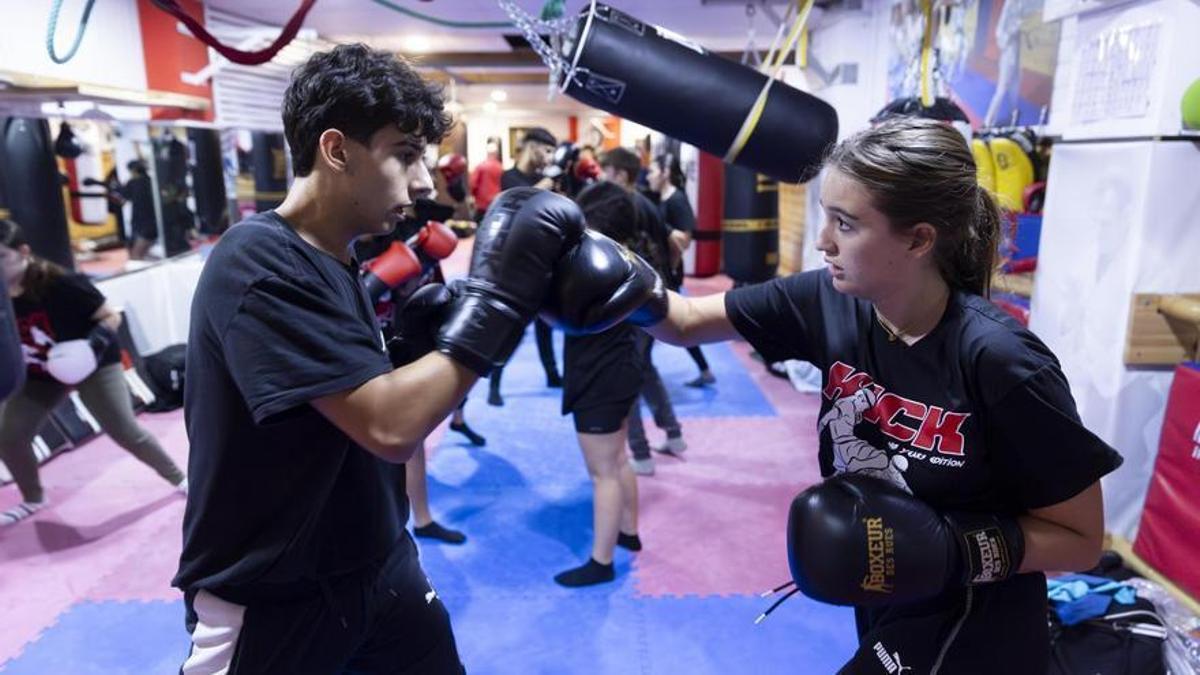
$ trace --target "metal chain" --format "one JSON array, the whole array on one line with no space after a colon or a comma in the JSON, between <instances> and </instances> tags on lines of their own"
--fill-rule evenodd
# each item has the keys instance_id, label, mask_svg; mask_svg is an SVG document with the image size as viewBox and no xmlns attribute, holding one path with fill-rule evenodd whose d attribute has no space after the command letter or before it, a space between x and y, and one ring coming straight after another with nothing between
<instances>
[{"instance_id":1,"label":"metal chain","mask_svg":"<svg viewBox=\"0 0 1200 675\"><path fill-rule=\"evenodd\" d=\"M498 0L499 5L509 17L544 63L549 68L548 99L553 98L559 77L565 68L565 62L560 52L541 38L543 33L548 33L556 44L574 28L576 17L567 17L551 20L545 20L532 16L526 12L512 0Z\"/></svg>"}]
</instances>

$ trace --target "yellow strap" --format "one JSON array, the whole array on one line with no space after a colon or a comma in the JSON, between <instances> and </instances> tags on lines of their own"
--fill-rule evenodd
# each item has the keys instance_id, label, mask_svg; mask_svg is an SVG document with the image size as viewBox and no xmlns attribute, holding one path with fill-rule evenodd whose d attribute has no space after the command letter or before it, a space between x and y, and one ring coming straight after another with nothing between
<instances>
[{"instance_id":1,"label":"yellow strap","mask_svg":"<svg viewBox=\"0 0 1200 675\"><path fill-rule=\"evenodd\" d=\"M931 71L932 51L933 23L932 11L933 5L932 0L920 0L925 22L922 44L920 67L920 98L922 106L926 108L932 107L935 101L931 85L932 75Z\"/></svg>"},{"instance_id":2,"label":"yellow strap","mask_svg":"<svg viewBox=\"0 0 1200 675\"><path fill-rule=\"evenodd\" d=\"M751 232L777 230L779 226L779 222L777 218L762 218L760 219L723 219L721 222L723 232Z\"/></svg>"},{"instance_id":3,"label":"yellow strap","mask_svg":"<svg viewBox=\"0 0 1200 675\"><path fill-rule=\"evenodd\" d=\"M775 62L771 65L772 73L767 79L758 97L750 110L733 142L723 159L728 163L733 163L741 153L757 125L767 102L769 93L781 70L787 54L791 52L802 31L815 0L803 0L804 3L790 32L784 46L776 55Z\"/></svg>"}]
</instances>

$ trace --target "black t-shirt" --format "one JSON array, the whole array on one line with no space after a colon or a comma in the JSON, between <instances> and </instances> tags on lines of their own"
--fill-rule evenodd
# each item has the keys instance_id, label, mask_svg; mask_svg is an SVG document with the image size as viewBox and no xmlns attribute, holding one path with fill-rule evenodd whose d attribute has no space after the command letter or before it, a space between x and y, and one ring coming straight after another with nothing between
<instances>
[{"instance_id":1,"label":"black t-shirt","mask_svg":"<svg viewBox=\"0 0 1200 675\"><path fill-rule=\"evenodd\" d=\"M567 335L564 340L562 414L623 402L631 402L641 389L642 371L638 364L634 327L623 323L606 331L591 335Z\"/></svg>"},{"instance_id":2,"label":"black t-shirt","mask_svg":"<svg viewBox=\"0 0 1200 675\"><path fill-rule=\"evenodd\" d=\"M363 449L309 404L316 398L355 387L391 370L374 313L359 283L357 261L347 265L307 244L277 213L265 212L249 217L224 235L207 260L193 299L184 410L191 448L189 460L190 492L184 519L184 544L175 585L183 589L205 588L236 602L283 584L307 582L359 569L386 556L401 536L407 513L402 466L392 466Z\"/></svg>"},{"instance_id":3,"label":"black t-shirt","mask_svg":"<svg viewBox=\"0 0 1200 675\"><path fill-rule=\"evenodd\" d=\"M910 346L891 338L877 320L871 303L836 291L826 269L785 277L731 291L726 296L726 311L735 328L770 362L791 359L808 360L822 371L823 393L818 426L821 475L857 470L893 482L937 509L985 512L1014 515L1067 500L1121 464L1120 455L1082 425L1058 360L1039 339L981 296L954 292L942 320L927 336ZM1023 574L1002 582L974 588L973 610L948 655L949 662L986 659L989 653L1003 660L1014 646L999 637L1019 632L992 631L991 627L1013 620L1044 636L1046 599L1044 575ZM930 611L952 606L965 589L953 589L947 596L928 603ZM860 628L867 628L887 611L860 612ZM1024 645L1038 653L1045 645Z\"/></svg>"},{"instance_id":4,"label":"black t-shirt","mask_svg":"<svg viewBox=\"0 0 1200 675\"><path fill-rule=\"evenodd\" d=\"M157 219L155 213L152 183L150 177L143 175L131 177L119 190L120 194L131 202L131 224L135 233L144 238L152 238L157 236Z\"/></svg>"},{"instance_id":5,"label":"black t-shirt","mask_svg":"<svg viewBox=\"0 0 1200 675\"><path fill-rule=\"evenodd\" d=\"M28 375L48 382L54 380L42 367L50 349L56 343L70 340L85 339L97 323L91 317L105 304L105 298L86 276L68 273L51 281L42 296L36 299L27 291L12 300ZM119 348L115 341L98 357L98 366L103 367L120 361Z\"/></svg>"},{"instance_id":6,"label":"black t-shirt","mask_svg":"<svg viewBox=\"0 0 1200 675\"><path fill-rule=\"evenodd\" d=\"M696 223L693 211L684 191L676 188L668 199L660 201L658 205L659 211L668 228L692 234L696 228ZM671 270L670 288L677 290L683 284L684 276L682 258Z\"/></svg>"},{"instance_id":7,"label":"black t-shirt","mask_svg":"<svg viewBox=\"0 0 1200 675\"><path fill-rule=\"evenodd\" d=\"M514 167L502 172L500 186L502 191L517 187L533 187L544 177L539 173L525 173Z\"/></svg>"},{"instance_id":8,"label":"black t-shirt","mask_svg":"<svg viewBox=\"0 0 1200 675\"><path fill-rule=\"evenodd\" d=\"M695 232L696 224L694 213L684 191L676 188L672 193L670 197L665 200L660 201L658 205L661 216L668 226L672 229L690 233Z\"/></svg>"}]
</instances>

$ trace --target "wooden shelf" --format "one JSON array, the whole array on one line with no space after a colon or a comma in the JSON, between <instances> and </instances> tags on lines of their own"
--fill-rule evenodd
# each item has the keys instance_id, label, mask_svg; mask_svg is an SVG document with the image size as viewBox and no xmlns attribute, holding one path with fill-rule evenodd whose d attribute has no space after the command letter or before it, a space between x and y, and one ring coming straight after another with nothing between
<instances>
[{"instance_id":1,"label":"wooden shelf","mask_svg":"<svg viewBox=\"0 0 1200 675\"><path fill-rule=\"evenodd\" d=\"M4 70L0 70L0 100L13 100L33 102L55 102L71 100L82 100L105 104L165 107L202 111L211 107L210 101L204 97L154 90L138 90L88 83Z\"/></svg>"}]
</instances>

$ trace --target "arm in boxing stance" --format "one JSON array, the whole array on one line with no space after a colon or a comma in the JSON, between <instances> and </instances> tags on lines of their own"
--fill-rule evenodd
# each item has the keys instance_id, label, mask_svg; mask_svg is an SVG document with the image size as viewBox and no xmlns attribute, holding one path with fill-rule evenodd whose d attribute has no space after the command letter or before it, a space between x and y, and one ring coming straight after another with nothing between
<instances>
[{"instance_id":1,"label":"arm in boxing stance","mask_svg":"<svg viewBox=\"0 0 1200 675\"><path fill-rule=\"evenodd\" d=\"M656 274L644 261L589 233L575 253L561 260L547 312L552 320L571 332L595 332L626 318L659 340L681 346L731 339L738 336L726 313L723 293L692 299L664 290ZM1020 571L1088 569L1098 560L1103 529L1101 488L1098 482L1069 500L1010 519L969 513L948 518L949 529L980 527L977 519L993 519L991 540L976 542L981 546L1007 547L1012 563L997 578L1003 578ZM956 572L984 578L990 574L970 569L970 561L959 560ZM964 546L958 553L965 558L971 552L960 531L958 536L947 534L944 541L958 540ZM555 307L555 297L568 310Z\"/></svg>"},{"instance_id":2,"label":"arm in boxing stance","mask_svg":"<svg viewBox=\"0 0 1200 675\"><path fill-rule=\"evenodd\" d=\"M404 462L417 450L429 432L457 406L478 377L507 360L545 299L555 264L578 240L585 226L577 206L565 197L529 188L515 188L499 195L490 207L477 232L468 278L458 295L434 303L440 306L426 315L437 328L430 344L435 350L390 373L374 378L356 389L316 399L312 404L359 444L388 461ZM409 303L428 296L418 292ZM406 304L402 316L413 310Z\"/></svg>"},{"instance_id":3,"label":"arm in boxing stance","mask_svg":"<svg viewBox=\"0 0 1200 675\"><path fill-rule=\"evenodd\" d=\"M314 400L313 405L357 443L385 460L396 463L406 462L438 424L457 407L478 378L478 374L443 353L431 352L413 363L368 381L354 390L334 394Z\"/></svg>"}]
</instances>

